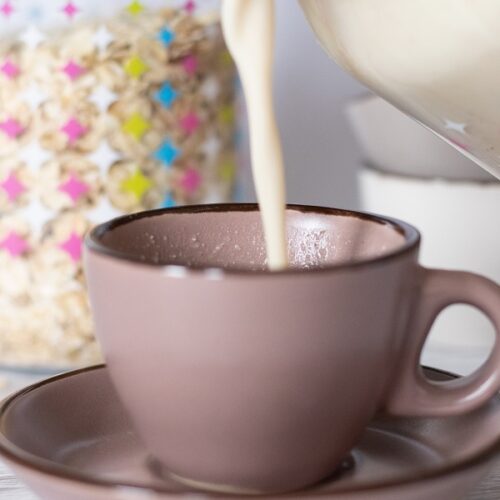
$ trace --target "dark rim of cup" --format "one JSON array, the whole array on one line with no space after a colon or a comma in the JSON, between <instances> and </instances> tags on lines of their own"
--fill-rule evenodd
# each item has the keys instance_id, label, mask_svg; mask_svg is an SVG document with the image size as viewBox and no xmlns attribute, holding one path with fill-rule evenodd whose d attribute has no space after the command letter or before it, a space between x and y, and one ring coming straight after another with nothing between
<instances>
[{"instance_id":1,"label":"dark rim of cup","mask_svg":"<svg viewBox=\"0 0 500 500\"><path fill-rule=\"evenodd\" d=\"M41 381L25 388L13 394L3 401L0 406L0 455L17 465L42 474L99 488L119 491L125 488L137 489L139 493L158 495L165 494L171 496L186 497L186 492L176 493L170 489L139 483L133 483L119 482L86 474L67 466L55 463L49 459L42 458L24 450L12 442L5 436L6 414L11 406L24 396L54 382L87 372L104 369L105 365L101 364L64 373ZM417 471L413 474L408 474L401 478L378 483L376 481L366 484L361 487L352 486L339 488L333 493L329 491L315 491L312 496L321 498L351 492L361 493L380 490L385 488L407 486L423 481L442 478L451 474L458 474L470 468L482 466L491 462L498 454L500 450L500 439L497 437L492 444L480 452L460 462L431 469ZM284 494L259 495L264 498L276 499L283 498L304 498L304 491ZM430 371L456 379L457 376L439 369L429 368ZM225 495L220 494L221 499Z\"/></svg>"},{"instance_id":2,"label":"dark rim of cup","mask_svg":"<svg viewBox=\"0 0 500 500\"><path fill-rule=\"evenodd\" d=\"M300 273L323 272L359 267L387 261L411 253L420 245L420 233L416 228L407 223L393 218L351 210L291 204L287 205L287 210L324 215L331 215L356 218L391 227L405 238L404 243L393 250L376 257L312 268L289 268L277 271L261 270L252 270L240 268L228 268L209 266L190 266L174 264L160 264L141 260L138 256L116 250L102 243L102 236L117 227L128 224L146 218L161 216L165 214L185 214L235 212L249 212L258 211L258 205L253 203L245 204L228 203L228 204L194 205L145 211L119 217L106 222L95 227L86 237L85 244L88 249L96 253L148 267L170 268L181 269L182 275L193 273L211 273L215 270L219 271L222 276L242 275L296 274Z\"/></svg>"}]
</instances>

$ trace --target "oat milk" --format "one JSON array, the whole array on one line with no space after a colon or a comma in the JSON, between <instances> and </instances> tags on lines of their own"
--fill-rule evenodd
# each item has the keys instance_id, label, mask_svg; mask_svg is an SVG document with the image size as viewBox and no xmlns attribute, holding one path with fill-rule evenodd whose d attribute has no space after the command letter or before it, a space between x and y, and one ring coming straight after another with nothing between
<instances>
[{"instance_id":1,"label":"oat milk","mask_svg":"<svg viewBox=\"0 0 500 500\"><path fill-rule=\"evenodd\" d=\"M248 108L252 165L257 196L261 212L266 243L268 265L271 270L279 270L287 267L287 251L285 221L285 186L283 157L279 133L273 107L272 76L274 38L274 0L227 0L223 3L222 20L226 42L239 70Z\"/></svg>"}]
</instances>

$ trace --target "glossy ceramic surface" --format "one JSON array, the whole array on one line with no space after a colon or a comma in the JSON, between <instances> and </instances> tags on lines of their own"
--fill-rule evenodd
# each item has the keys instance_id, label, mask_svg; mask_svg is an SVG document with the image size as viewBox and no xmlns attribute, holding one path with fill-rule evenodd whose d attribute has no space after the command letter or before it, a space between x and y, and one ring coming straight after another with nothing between
<instances>
[{"instance_id":1,"label":"glossy ceramic surface","mask_svg":"<svg viewBox=\"0 0 500 500\"><path fill-rule=\"evenodd\" d=\"M500 179L500 154L498 100L497 90L500 80L500 72L496 62L500 54L498 33L500 28L500 3L496 0L457 1L452 0L299 0L306 16L319 41L328 54L353 77L440 136L444 140Z\"/></svg>"},{"instance_id":2,"label":"glossy ceramic surface","mask_svg":"<svg viewBox=\"0 0 500 500\"><path fill-rule=\"evenodd\" d=\"M420 352L436 315L453 302L466 302L481 308L500 330L500 286L473 274L423 269L418 265L419 233L407 224L382 217L328 208L293 206L286 211L291 268L279 273L266 271L260 214L255 205L212 205L146 212L114 220L95 229L87 240L85 260L96 329L115 387L148 449L174 474L216 489L257 493L295 491L329 476L358 441L367 424L379 410L398 415L448 415L469 411L487 401L500 387L500 341L496 345L489 361L476 374L450 385L429 384L419 369Z\"/></svg>"},{"instance_id":3,"label":"glossy ceramic surface","mask_svg":"<svg viewBox=\"0 0 500 500\"><path fill-rule=\"evenodd\" d=\"M59 376L34 385L9 398L0 408L0 454L23 480L44 500L136 500L174 498L237 498L214 494L208 494L182 485L170 478L160 477L155 466L151 466L150 456L135 431L114 389L106 367L96 367ZM336 476L309 490L290 495L262 497L268 499L324 498L331 500L459 500L498 462L500 447L500 398L496 397L483 408L465 416L429 419L377 418L370 424L361 441L351 455L354 463ZM498 468L481 487L475 498L485 500L498 498L500 472ZM450 380L451 376L428 369L425 374L435 380Z\"/></svg>"}]
</instances>

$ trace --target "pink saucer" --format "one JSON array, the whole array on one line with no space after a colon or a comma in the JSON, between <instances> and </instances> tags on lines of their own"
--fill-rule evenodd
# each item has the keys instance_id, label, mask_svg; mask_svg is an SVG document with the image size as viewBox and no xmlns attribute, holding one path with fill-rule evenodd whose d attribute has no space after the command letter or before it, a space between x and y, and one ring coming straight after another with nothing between
<instances>
[{"instance_id":1,"label":"pink saucer","mask_svg":"<svg viewBox=\"0 0 500 500\"><path fill-rule=\"evenodd\" d=\"M47 500L138 500L176 498L230 498L220 494L209 494L189 488L164 475L156 474L146 451L135 433L111 384L105 367L100 366L61 375L34 385L10 397L0 408L0 454L24 482L41 498ZM329 480L309 490L293 494L263 497L284 499L301 498L341 500L460 500L488 473L497 461L498 468L471 498L479 500L500 499L500 396L483 408L468 415L443 419L407 419L383 418L373 421L343 470ZM435 380L450 380L452 376L433 370L426 371Z\"/></svg>"}]
</instances>

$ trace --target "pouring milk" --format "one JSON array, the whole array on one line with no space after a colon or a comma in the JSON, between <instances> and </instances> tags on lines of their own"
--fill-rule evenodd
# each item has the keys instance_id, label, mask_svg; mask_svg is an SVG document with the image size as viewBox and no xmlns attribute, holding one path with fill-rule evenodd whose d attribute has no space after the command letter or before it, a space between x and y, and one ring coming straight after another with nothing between
<instances>
[{"instance_id":1,"label":"pouring milk","mask_svg":"<svg viewBox=\"0 0 500 500\"><path fill-rule=\"evenodd\" d=\"M337 62L360 81L435 132L500 179L500 38L500 0L300 0L301 5L324 48ZM227 43L239 69L249 109L250 139L254 179L263 221L269 267L275 271L287 266L285 224L285 190L283 160L279 136L273 111L272 88L273 37L274 33L274 0L224 0L222 20Z\"/></svg>"},{"instance_id":2,"label":"pouring milk","mask_svg":"<svg viewBox=\"0 0 500 500\"><path fill-rule=\"evenodd\" d=\"M279 133L274 112L272 90L272 75L274 40L274 0L224 0L222 7L222 24L227 45L237 65L246 99L248 109L252 166L254 181L262 219L266 244L268 267L272 270L284 269L287 265L287 249L285 219L285 185L283 157Z\"/></svg>"}]
</instances>

